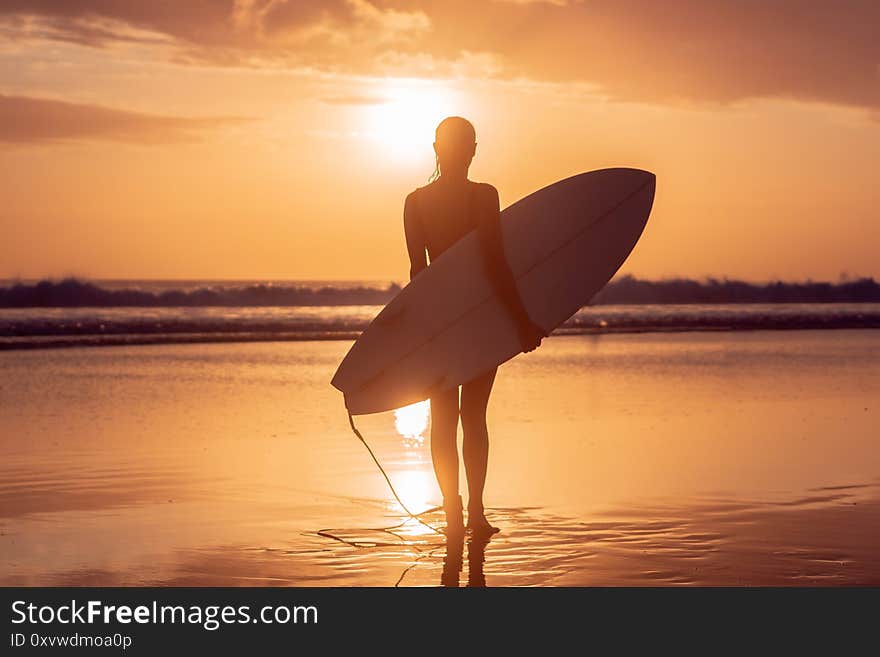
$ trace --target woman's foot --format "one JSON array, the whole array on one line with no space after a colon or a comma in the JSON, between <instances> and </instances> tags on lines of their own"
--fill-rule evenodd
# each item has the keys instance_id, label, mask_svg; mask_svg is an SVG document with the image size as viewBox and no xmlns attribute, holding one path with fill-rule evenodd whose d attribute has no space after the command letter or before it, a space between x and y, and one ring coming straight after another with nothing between
<instances>
[{"instance_id":1,"label":"woman's foot","mask_svg":"<svg viewBox=\"0 0 880 657\"><path fill-rule=\"evenodd\" d=\"M445 534L450 535L463 534L465 530L463 512L463 505L461 497L458 496L450 500L444 499L443 508L446 518Z\"/></svg>"},{"instance_id":2,"label":"woman's foot","mask_svg":"<svg viewBox=\"0 0 880 657\"><path fill-rule=\"evenodd\" d=\"M476 537L484 536L489 536L500 531L500 528L491 525L485 516L482 505L472 507L469 503L467 529Z\"/></svg>"}]
</instances>

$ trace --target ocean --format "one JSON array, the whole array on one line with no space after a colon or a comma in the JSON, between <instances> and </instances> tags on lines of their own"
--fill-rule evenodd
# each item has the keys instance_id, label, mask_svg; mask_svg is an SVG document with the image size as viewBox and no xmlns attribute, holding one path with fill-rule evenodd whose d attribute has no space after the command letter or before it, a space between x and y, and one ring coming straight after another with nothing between
<instances>
[{"instance_id":1,"label":"ocean","mask_svg":"<svg viewBox=\"0 0 880 657\"><path fill-rule=\"evenodd\" d=\"M0 281L0 349L138 344L354 339L404 284L398 281L225 281L191 280L161 281L116 280L87 283L70 279L58 282ZM583 308L558 329L556 334L728 330L880 328L880 302L676 303L617 303L606 300Z\"/></svg>"}]
</instances>

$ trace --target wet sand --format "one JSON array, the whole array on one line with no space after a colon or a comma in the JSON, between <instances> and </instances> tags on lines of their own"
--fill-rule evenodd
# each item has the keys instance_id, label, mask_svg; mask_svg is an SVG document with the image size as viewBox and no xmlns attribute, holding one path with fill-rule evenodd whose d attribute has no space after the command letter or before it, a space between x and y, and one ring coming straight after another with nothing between
<instances>
[{"instance_id":1,"label":"wet sand","mask_svg":"<svg viewBox=\"0 0 880 657\"><path fill-rule=\"evenodd\" d=\"M880 452L876 427L880 424L880 331L836 330L550 337L541 349L502 366L488 414L492 442L487 497L491 517L503 530L487 544L452 544L411 520L393 532L372 530L404 521L363 447L350 433L340 395L327 384L349 341L169 345L18 351L0 353L0 580L3 585L637 585L880 585ZM439 502L427 442L418 437L424 407L397 419L391 413L357 419L409 507L421 511ZM346 543L318 533L328 528Z\"/></svg>"}]
</instances>

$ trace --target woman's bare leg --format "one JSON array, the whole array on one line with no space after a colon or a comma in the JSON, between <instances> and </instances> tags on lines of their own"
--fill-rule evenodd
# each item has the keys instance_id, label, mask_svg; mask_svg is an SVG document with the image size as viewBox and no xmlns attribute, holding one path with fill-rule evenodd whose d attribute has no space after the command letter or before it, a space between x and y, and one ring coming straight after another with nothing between
<instances>
[{"instance_id":1,"label":"woman's bare leg","mask_svg":"<svg viewBox=\"0 0 880 657\"><path fill-rule=\"evenodd\" d=\"M464 436L463 443L463 454L468 486L468 525L476 530L487 531L494 530L485 519L483 509L483 493L486 477L489 445L486 415L488 402L496 374L497 367L462 385L461 395L461 418Z\"/></svg>"},{"instance_id":2,"label":"woman's bare leg","mask_svg":"<svg viewBox=\"0 0 880 657\"><path fill-rule=\"evenodd\" d=\"M463 523L461 516L461 504L459 494L459 467L457 443L457 435L459 412L459 392L457 387L451 390L432 397L430 401L431 419L430 446L435 474L444 499L444 507L447 513L447 526L458 529Z\"/></svg>"}]
</instances>

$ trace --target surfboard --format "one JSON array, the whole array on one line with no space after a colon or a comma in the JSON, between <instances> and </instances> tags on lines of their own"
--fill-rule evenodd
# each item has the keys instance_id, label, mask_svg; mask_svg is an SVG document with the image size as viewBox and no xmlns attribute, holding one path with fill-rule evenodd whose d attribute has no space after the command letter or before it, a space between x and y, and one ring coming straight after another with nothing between
<instances>
[{"instance_id":1,"label":"surfboard","mask_svg":"<svg viewBox=\"0 0 880 657\"><path fill-rule=\"evenodd\" d=\"M399 408L459 385L522 352L514 322L496 294L486 273L476 231L472 231L434 260L390 301L357 339L341 363L330 383L343 393L347 409L352 415L369 414ZM549 334L585 305L610 280L629 255L641 235L651 210L655 191L655 174L633 168L610 168L576 175L549 185L515 202L500 213L504 249L528 315Z\"/></svg>"}]
</instances>

